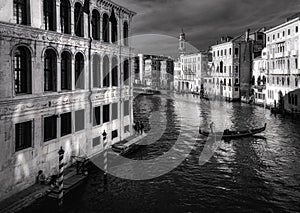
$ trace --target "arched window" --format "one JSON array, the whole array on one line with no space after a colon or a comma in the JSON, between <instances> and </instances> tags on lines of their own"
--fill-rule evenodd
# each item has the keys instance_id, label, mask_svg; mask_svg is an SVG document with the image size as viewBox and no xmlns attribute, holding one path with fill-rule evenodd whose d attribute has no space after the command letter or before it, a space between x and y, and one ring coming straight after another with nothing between
<instances>
[{"instance_id":1,"label":"arched window","mask_svg":"<svg viewBox=\"0 0 300 213\"><path fill-rule=\"evenodd\" d=\"M22 94L22 93L26 94L30 94L32 91L32 83L31 78L32 74L31 65L31 56L30 52L27 47L19 46L14 53L14 67L15 93L18 94Z\"/></svg>"},{"instance_id":2,"label":"arched window","mask_svg":"<svg viewBox=\"0 0 300 213\"><path fill-rule=\"evenodd\" d=\"M113 57L112 62L112 85L113 87L117 87L118 85L118 61L116 57Z\"/></svg>"},{"instance_id":3,"label":"arched window","mask_svg":"<svg viewBox=\"0 0 300 213\"><path fill-rule=\"evenodd\" d=\"M29 0L14 0L13 2L14 16L15 22L16 24L29 25L30 23L30 16L29 10L30 12Z\"/></svg>"},{"instance_id":4,"label":"arched window","mask_svg":"<svg viewBox=\"0 0 300 213\"><path fill-rule=\"evenodd\" d=\"M44 10L44 18L45 30L49 30L54 31L56 30L56 5L53 0L44 0L43 4Z\"/></svg>"},{"instance_id":5,"label":"arched window","mask_svg":"<svg viewBox=\"0 0 300 213\"><path fill-rule=\"evenodd\" d=\"M112 43L116 43L118 40L118 25L117 20L113 9L112 12L110 19L111 25L111 31Z\"/></svg>"},{"instance_id":6,"label":"arched window","mask_svg":"<svg viewBox=\"0 0 300 213\"><path fill-rule=\"evenodd\" d=\"M92 36L94 40L100 40L100 15L98 11L97 10L93 10L92 13Z\"/></svg>"},{"instance_id":7,"label":"arched window","mask_svg":"<svg viewBox=\"0 0 300 213\"><path fill-rule=\"evenodd\" d=\"M128 23L126 22L124 22L123 29L123 33L124 45L127 46L128 46L128 40L129 32Z\"/></svg>"},{"instance_id":8,"label":"arched window","mask_svg":"<svg viewBox=\"0 0 300 213\"><path fill-rule=\"evenodd\" d=\"M75 28L75 35L80 37L84 37L84 27L83 10L82 5L78 2L76 4L75 2L74 17L75 24L74 22Z\"/></svg>"},{"instance_id":9,"label":"arched window","mask_svg":"<svg viewBox=\"0 0 300 213\"><path fill-rule=\"evenodd\" d=\"M100 56L98 55L94 55L93 60L93 88L99 88L101 87L101 83L100 72L101 71L100 66Z\"/></svg>"},{"instance_id":10,"label":"arched window","mask_svg":"<svg viewBox=\"0 0 300 213\"><path fill-rule=\"evenodd\" d=\"M85 81L84 74L84 58L82 54L81 53L77 53L75 57L75 88L78 89L84 89L84 79Z\"/></svg>"},{"instance_id":11,"label":"arched window","mask_svg":"<svg viewBox=\"0 0 300 213\"><path fill-rule=\"evenodd\" d=\"M44 91L56 91L56 81L57 63L57 59L56 54L53 50L47 49L44 55Z\"/></svg>"},{"instance_id":12,"label":"arched window","mask_svg":"<svg viewBox=\"0 0 300 213\"><path fill-rule=\"evenodd\" d=\"M109 87L110 85L110 79L109 64L109 58L106 56L104 56L103 61L103 87Z\"/></svg>"},{"instance_id":13,"label":"arched window","mask_svg":"<svg viewBox=\"0 0 300 213\"><path fill-rule=\"evenodd\" d=\"M70 4L68 0L61 0L60 7L60 12L61 28L61 32L66 34L70 34L71 32L71 13Z\"/></svg>"},{"instance_id":14,"label":"arched window","mask_svg":"<svg viewBox=\"0 0 300 213\"><path fill-rule=\"evenodd\" d=\"M130 77L129 66L129 62L127 58L123 63L124 75L124 80L123 78L124 84L125 85L129 85L130 81Z\"/></svg>"},{"instance_id":15,"label":"arched window","mask_svg":"<svg viewBox=\"0 0 300 213\"><path fill-rule=\"evenodd\" d=\"M61 89L64 90L70 90L72 89L71 78L71 72L72 74L71 65L71 54L69 52L65 51L64 51L61 56Z\"/></svg>"},{"instance_id":16,"label":"arched window","mask_svg":"<svg viewBox=\"0 0 300 213\"><path fill-rule=\"evenodd\" d=\"M109 18L107 14L105 13L103 16L102 31L103 35L102 35L104 43L105 42L109 42Z\"/></svg>"}]
</instances>

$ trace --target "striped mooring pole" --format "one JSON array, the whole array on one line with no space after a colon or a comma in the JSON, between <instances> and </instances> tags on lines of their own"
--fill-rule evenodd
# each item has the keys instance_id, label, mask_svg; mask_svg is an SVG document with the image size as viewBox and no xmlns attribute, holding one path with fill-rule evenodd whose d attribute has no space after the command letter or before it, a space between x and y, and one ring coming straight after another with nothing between
<instances>
[{"instance_id":1,"label":"striped mooring pole","mask_svg":"<svg viewBox=\"0 0 300 213\"><path fill-rule=\"evenodd\" d=\"M105 129L103 133L102 132L103 139L104 155L104 186L107 186L107 175L108 165L108 161L107 154L108 156L107 150L108 152L107 148L108 150L107 136L107 132L106 134Z\"/></svg>"},{"instance_id":2,"label":"striped mooring pole","mask_svg":"<svg viewBox=\"0 0 300 213\"><path fill-rule=\"evenodd\" d=\"M59 158L59 167L58 184L59 191L58 198L58 204L60 208L63 204L64 188L64 183L63 185L64 179L64 165L63 160L65 151L64 151L62 147L61 147L59 151L58 150Z\"/></svg>"}]
</instances>

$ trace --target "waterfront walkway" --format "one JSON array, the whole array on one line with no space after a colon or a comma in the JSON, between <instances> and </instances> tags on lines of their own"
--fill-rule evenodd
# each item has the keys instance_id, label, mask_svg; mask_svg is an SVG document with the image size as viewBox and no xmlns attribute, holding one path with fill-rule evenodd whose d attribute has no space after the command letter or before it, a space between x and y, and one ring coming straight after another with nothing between
<instances>
[{"instance_id":1,"label":"waterfront walkway","mask_svg":"<svg viewBox=\"0 0 300 213\"><path fill-rule=\"evenodd\" d=\"M0 202L0 212L10 213L17 212L30 205L36 201L36 200L45 196L48 196L56 199L58 194L57 189L51 190L51 187L49 185L35 184L19 192ZM64 189L66 194L79 185L87 176L81 174L77 174L76 167L72 166L65 169ZM122 143L127 146L130 146L136 143L145 137L148 134L144 134L140 135L134 135L121 142Z\"/></svg>"}]
</instances>

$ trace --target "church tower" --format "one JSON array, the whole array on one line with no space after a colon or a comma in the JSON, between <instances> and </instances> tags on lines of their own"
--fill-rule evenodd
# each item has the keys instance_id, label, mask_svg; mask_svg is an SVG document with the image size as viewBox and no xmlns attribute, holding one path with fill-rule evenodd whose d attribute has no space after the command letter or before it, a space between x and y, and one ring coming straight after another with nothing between
<instances>
[{"instance_id":1,"label":"church tower","mask_svg":"<svg viewBox=\"0 0 300 213\"><path fill-rule=\"evenodd\" d=\"M180 32L179 43L179 51L180 55L183 54L185 54L186 50L186 43L185 34L183 30L183 28L181 34Z\"/></svg>"}]
</instances>

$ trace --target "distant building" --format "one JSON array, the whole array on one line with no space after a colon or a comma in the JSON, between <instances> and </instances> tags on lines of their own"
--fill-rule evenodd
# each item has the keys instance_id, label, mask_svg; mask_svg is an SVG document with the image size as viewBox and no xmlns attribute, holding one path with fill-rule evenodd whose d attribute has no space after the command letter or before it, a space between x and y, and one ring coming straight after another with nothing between
<instances>
[{"instance_id":1,"label":"distant building","mask_svg":"<svg viewBox=\"0 0 300 213\"><path fill-rule=\"evenodd\" d=\"M207 72L208 64L208 56L206 53L200 52L199 53L187 54L183 54L180 56L180 60L181 68L180 76L177 76L176 78L178 82L176 83L177 87L176 90L180 91L189 92L198 92L200 93L202 81L201 83L202 75L202 73L206 73Z\"/></svg>"},{"instance_id":2,"label":"distant building","mask_svg":"<svg viewBox=\"0 0 300 213\"><path fill-rule=\"evenodd\" d=\"M150 55L142 54L138 54L138 55L135 59L135 83L144 86L152 87L154 89L168 89L172 87L173 87L174 77L174 62L172 58L164 56Z\"/></svg>"},{"instance_id":3,"label":"distant building","mask_svg":"<svg viewBox=\"0 0 300 213\"><path fill-rule=\"evenodd\" d=\"M222 97L228 100L241 100L241 98L247 99L250 95L251 84L252 74L252 64L253 58L261 55L261 52L265 45L264 27L263 28L251 33L248 29L245 34L238 36L234 38L228 37L223 37L217 44L212 46L212 53L213 57L212 72L214 88L214 95Z\"/></svg>"},{"instance_id":4,"label":"distant building","mask_svg":"<svg viewBox=\"0 0 300 213\"><path fill-rule=\"evenodd\" d=\"M300 87L299 83L300 75L299 55L300 37L299 26L300 28L300 18L296 16L296 18L289 18L288 21L271 29L266 32L266 51L267 65L269 72L267 76L267 95L266 99L268 105L282 109L286 108L286 110L292 111L294 108L294 112L298 108L299 112L299 106L297 92Z\"/></svg>"},{"instance_id":5,"label":"distant building","mask_svg":"<svg viewBox=\"0 0 300 213\"><path fill-rule=\"evenodd\" d=\"M266 104L266 90L267 76L269 71L268 68L268 64L266 58L266 50L263 50L262 56L258 57L253 60L252 77L252 78L251 82L252 86L251 94L254 99L253 100L256 104L260 104L261 105Z\"/></svg>"}]
</instances>

